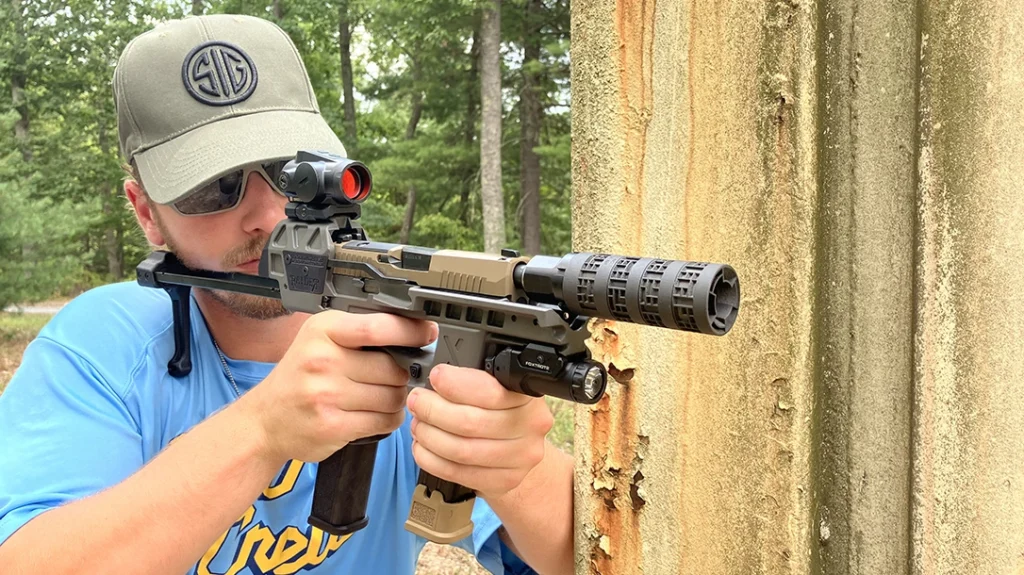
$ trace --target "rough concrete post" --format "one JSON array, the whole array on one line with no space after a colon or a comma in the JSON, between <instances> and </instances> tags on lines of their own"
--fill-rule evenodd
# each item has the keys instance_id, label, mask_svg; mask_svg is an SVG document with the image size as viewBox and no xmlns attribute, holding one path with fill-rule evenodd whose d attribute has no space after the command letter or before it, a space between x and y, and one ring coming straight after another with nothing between
<instances>
[{"instance_id":1,"label":"rough concrete post","mask_svg":"<svg viewBox=\"0 0 1024 575\"><path fill-rule=\"evenodd\" d=\"M899 3L882 0L739 2L580 0L572 3L574 235L575 249L729 262L738 270L743 286L742 309L733 333L720 339L610 323L596 326L593 348L617 376L605 401L577 412L577 573L848 573L853 574L1024 573L1024 210L1024 2Z\"/></svg>"}]
</instances>

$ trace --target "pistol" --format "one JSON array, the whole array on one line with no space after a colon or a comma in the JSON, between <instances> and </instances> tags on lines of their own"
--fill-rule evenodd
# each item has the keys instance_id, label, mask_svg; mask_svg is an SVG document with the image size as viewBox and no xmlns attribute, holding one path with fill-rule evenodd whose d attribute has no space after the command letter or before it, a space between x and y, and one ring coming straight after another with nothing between
<instances>
[{"instance_id":1,"label":"pistol","mask_svg":"<svg viewBox=\"0 0 1024 575\"><path fill-rule=\"evenodd\" d=\"M361 205L372 189L372 175L364 163L325 152L303 150L284 166L277 184L289 198L284 219L276 225L262 253L258 275L189 269L168 251L154 251L137 268L137 283L169 292L173 308L175 351L167 366L172 376L181 377L190 373L189 290L194 287L238 292L279 299L289 311L312 313L333 309L354 313L384 312L438 323L437 343L427 348L382 347L408 374L410 387L429 387L428 374L433 366L442 363L485 370L509 390L532 396L552 396L577 403L594 404L606 393L607 369L593 358L585 344L590 335L588 319L599 318L719 336L730 332L739 311L740 287L735 269L725 264L589 253L527 257L510 248L491 254L370 241L359 221ZM368 525L366 511L378 442L387 434L356 440L318 464L309 523L333 535L349 534ZM453 543L472 533L473 490L420 471L405 529L438 543Z\"/></svg>"}]
</instances>

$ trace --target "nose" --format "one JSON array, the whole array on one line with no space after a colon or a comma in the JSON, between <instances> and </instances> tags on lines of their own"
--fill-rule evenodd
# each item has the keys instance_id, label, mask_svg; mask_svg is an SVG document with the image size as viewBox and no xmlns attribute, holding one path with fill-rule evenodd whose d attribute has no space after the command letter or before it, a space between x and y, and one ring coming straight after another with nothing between
<instances>
[{"instance_id":1,"label":"nose","mask_svg":"<svg viewBox=\"0 0 1024 575\"><path fill-rule=\"evenodd\" d=\"M253 172L248 177L242 204L238 207L242 214L242 225L245 232L252 234L269 234L280 220L285 218L284 207L288 201L259 172Z\"/></svg>"}]
</instances>

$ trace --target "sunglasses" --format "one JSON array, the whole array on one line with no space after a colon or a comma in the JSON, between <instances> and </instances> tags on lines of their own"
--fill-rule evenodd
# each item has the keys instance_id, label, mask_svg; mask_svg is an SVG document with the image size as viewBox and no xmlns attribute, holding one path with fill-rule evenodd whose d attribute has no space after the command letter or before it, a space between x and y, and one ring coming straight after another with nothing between
<instances>
[{"instance_id":1,"label":"sunglasses","mask_svg":"<svg viewBox=\"0 0 1024 575\"><path fill-rule=\"evenodd\" d=\"M238 206L243 198L247 182L251 174L261 174L276 192L284 196L284 192L278 186L278 178L287 160L252 165L232 172L202 186L190 193L184 198L173 203L173 208L181 215L188 216L209 215L228 211Z\"/></svg>"}]
</instances>

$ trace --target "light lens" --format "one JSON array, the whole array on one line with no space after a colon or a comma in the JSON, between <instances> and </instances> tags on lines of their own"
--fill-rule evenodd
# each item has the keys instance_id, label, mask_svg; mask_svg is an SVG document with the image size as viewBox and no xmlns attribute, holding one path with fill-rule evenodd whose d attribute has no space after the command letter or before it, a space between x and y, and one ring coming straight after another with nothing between
<instances>
[{"instance_id":1,"label":"light lens","mask_svg":"<svg viewBox=\"0 0 1024 575\"><path fill-rule=\"evenodd\" d=\"M593 401L603 392L605 385L605 377L603 369L599 366L595 365L589 368L585 375L583 389L588 400Z\"/></svg>"}]
</instances>

